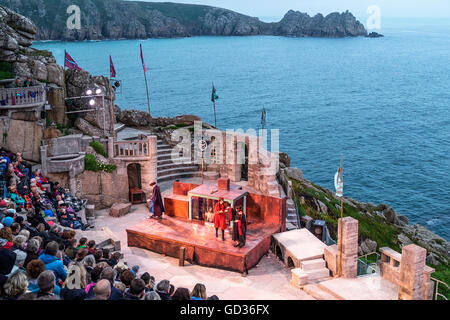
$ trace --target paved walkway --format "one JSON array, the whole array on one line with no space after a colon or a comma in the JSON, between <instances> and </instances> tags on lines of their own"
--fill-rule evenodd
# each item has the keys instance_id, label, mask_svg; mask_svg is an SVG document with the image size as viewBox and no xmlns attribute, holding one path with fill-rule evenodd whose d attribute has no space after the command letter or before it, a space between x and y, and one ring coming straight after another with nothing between
<instances>
[{"instance_id":1,"label":"paved walkway","mask_svg":"<svg viewBox=\"0 0 450 320\"><path fill-rule=\"evenodd\" d=\"M221 300L230 300L234 299L241 300L310 300L314 299L303 291L295 288L289 284L291 273L272 253L263 257L257 266L249 271L248 275L244 277L239 273L193 265L186 263L185 267L178 267L178 259L160 255L143 249L127 247L127 238L125 229L138 223L148 215L145 205L132 206L131 214L118 218L109 217L107 210L98 211L99 215L95 221L96 228L92 231L85 231L82 235L99 242L106 239L101 230L102 227L107 227L120 239L125 262L130 266L137 265L141 267L139 273L148 272L158 281L165 279L169 280L176 287L185 287L191 290L197 282L205 284L209 296L216 294Z\"/></svg>"}]
</instances>

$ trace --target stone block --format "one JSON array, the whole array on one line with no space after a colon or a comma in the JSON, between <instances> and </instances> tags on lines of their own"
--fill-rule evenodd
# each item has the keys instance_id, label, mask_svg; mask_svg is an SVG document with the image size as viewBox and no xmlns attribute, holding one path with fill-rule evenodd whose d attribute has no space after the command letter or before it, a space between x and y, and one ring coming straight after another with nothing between
<instances>
[{"instance_id":1,"label":"stone block","mask_svg":"<svg viewBox=\"0 0 450 320\"><path fill-rule=\"evenodd\" d=\"M399 291L398 296L398 300L422 300L424 296L424 283L425 275L424 277L426 256L426 249L413 244L402 247L402 257L400 265Z\"/></svg>"},{"instance_id":2,"label":"stone block","mask_svg":"<svg viewBox=\"0 0 450 320\"><path fill-rule=\"evenodd\" d=\"M326 247L324 250L324 257L327 264L327 268L331 271L333 276L337 274L338 256L338 247L337 244Z\"/></svg>"},{"instance_id":3,"label":"stone block","mask_svg":"<svg viewBox=\"0 0 450 320\"><path fill-rule=\"evenodd\" d=\"M356 278L357 274L358 245L358 221L351 217L345 217L338 220L338 235L339 233L338 245L341 264L341 276L345 278Z\"/></svg>"},{"instance_id":4,"label":"stone block","mask_svg":"<svg viewBox=\"0 0 450 320\"><path fill-rule=\"evenodd\" d=\"M115 204L111 207L109 212L110 216L116 217L120 217L125 215L129 213L131 208L131 203L118 203L116 204Z\"/></svg>"},{"instance_id":5,"label":"stone block","mask_svg":"<svg viewBox=\"0 0 450 320\"><path fill-rule=\"evenodd\" d=\"M230 179L225 179L221 178L223 179L218 179L218 189L221 190L225 190L229 191L230 189Z\"/></svg>"}]
</instances>

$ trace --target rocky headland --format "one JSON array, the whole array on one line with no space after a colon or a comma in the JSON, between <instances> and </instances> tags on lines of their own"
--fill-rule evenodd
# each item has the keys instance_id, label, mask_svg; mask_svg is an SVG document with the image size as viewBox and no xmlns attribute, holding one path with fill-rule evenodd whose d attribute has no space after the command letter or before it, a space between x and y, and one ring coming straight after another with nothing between
<instances>
[{"instance_id":1,"label":"rocky headland","mask_svg":"<svg viewBox=\"0 0 450 320\"><path fill-rule=\"evenodd\" d=\"M368 36L367 29L348 11L341 13L336 12L326 15L318 14L312 17L305 13L289 10L280 22L272 23L265 23L256 18L241 14L230 10L209 6L172 3L168 2L163 3L115 0L61 0L57 1L49 0L0 0L0 5L3 5L33 21L37 27L36 40L58 40L69 41L117 39L163 38L201 36L233 36L270 35L296 37L345 37ZM66 22L69 16L66 11L70 5L76 5L80 7L81 13L81 29L68 30Z\"/></svg>"}]
</instances>

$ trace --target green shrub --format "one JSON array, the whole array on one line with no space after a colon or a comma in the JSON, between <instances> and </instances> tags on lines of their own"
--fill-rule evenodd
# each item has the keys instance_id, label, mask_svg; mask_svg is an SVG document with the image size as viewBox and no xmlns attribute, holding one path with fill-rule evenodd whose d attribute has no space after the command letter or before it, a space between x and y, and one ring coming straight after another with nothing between
<instances>
[{"instance_id":1,"label":"green shrub","mask_svg":"<svg viewBox=\"0 0 450 320\"><path fill-rule=\"evenodd\" d=\"M91 154L87 154L85 158L85 170L97 172L102 171L109 173L111 173L117 169L117 166L112 164L103 164L99 162L95 156Z\"/></svg>"},{"instance_id":2,"label":"green shrub","mask_svg":"<svg viewBox=\"0 0 450 320\"><path fill-rule=\"evenodd\" d=\"M105 150L102 144L97 141L92 141L90 144L91 147L99 154L105 157L106 158L108 158L108 155Z\"/></svg>"},{"instance_id":3,"label":"green shrub","mask_svg":"<svg viewBox=\"0 0 450 320\"><path fill-rule=\"evenodd\" d=\"M15 78L12 72L12 64L8 62L0 62L0 80L9 79Z\"/></svg>"}]
</instances>

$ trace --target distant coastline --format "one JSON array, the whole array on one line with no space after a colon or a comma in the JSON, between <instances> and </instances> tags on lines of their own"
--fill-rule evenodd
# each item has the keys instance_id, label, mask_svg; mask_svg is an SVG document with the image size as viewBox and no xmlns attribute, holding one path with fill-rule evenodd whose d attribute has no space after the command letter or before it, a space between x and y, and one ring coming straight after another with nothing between
<instances>
[{"instance_id":1,"label":"distant coastline","mask_svg":"<svg viewBox=\"0 0 450 320\"><path fill-rule=\"evenodd\" d=\"M258 18L245 15L230 10L209 6L172 3L168 2L164 3L112 0L101 0L87 4L80 0L73 0L71 3L80 7L80 28L71 30L67 29L67 3L61 1L56 3L51 0L18 0L13 3L7 0L0 0L0 4L30 19L37 27L36 41L47 40L78 41L86 40L168 38L176 38L198 36L240 36L263 35L298 37L316 37L335 38L367 36L368 32L362 23L355 18L353 14L348 11L340 13L334 12L327 15L317 14L311 17L306 13L291 10L287 12L281 20L270 22L264 22ZM275 17L264 17L272 21ZM40 8L39 12L34 8Z\"/></svg>"}]
</instances>

